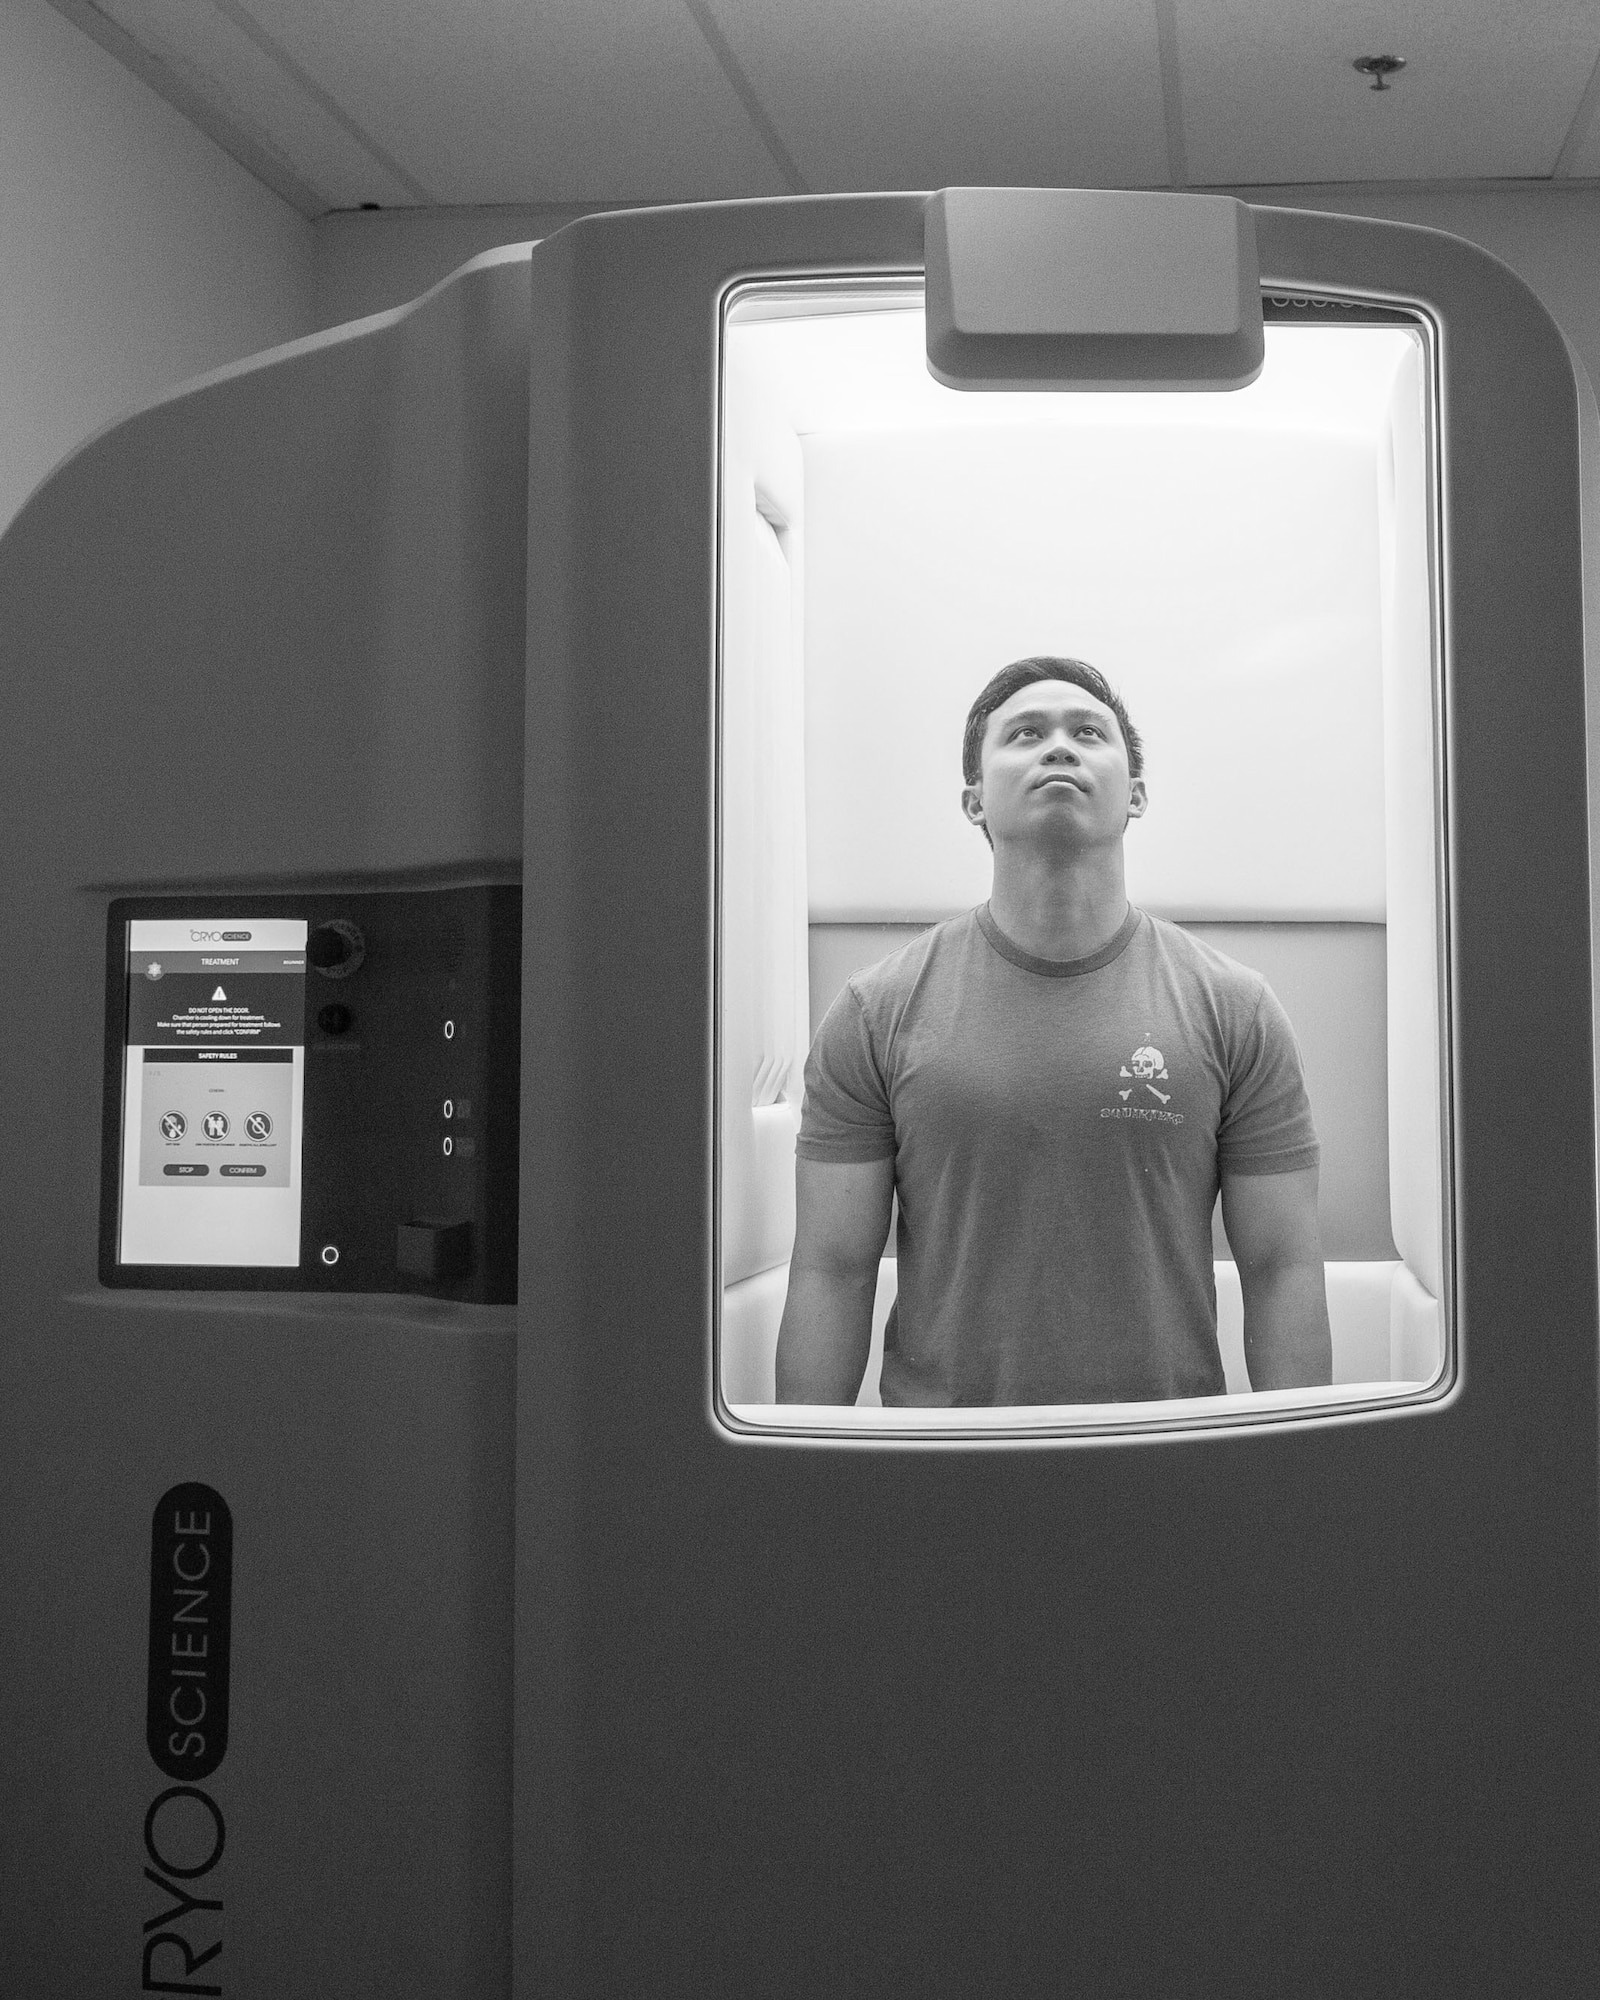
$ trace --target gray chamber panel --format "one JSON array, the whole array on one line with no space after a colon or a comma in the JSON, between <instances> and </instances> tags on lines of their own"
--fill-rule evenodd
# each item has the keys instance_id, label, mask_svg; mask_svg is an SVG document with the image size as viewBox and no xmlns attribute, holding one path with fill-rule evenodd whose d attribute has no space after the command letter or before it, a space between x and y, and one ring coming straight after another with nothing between
<instances>
[{"instance_id":1,"label":"gray chamber panel","mask_svg":"<svg viewBox=\"0 0 1600 2000\"><path fill-rule=\"evenodd\" d=\"M916 269L923 207L907 198L724 206L583 220L535 250L529 777L542 863L528 878L526 1009L546 1022L546 1049L524 1042L523 1180L549 1197L524 1211L519 1391L517 1981L530 1994L1566 1991L1593 1971L1599 1651L1593 1142L1577 408L1562 339L1532 295L1490 258L1447 237L1380 224L1256 210L1263 287L1419 300L1440 326L1450 895L1457 1368L1449 1393L1411 1409L1222 1433L1009 1447L903 1448L732 1437L713 1413L715 822L716 309L724 285L759 274ZM624 796L600 716L652 748ZM1546 1066L1551 1045L1573 1053L1558 1090Z\"/></svg>"},{"instance_id":2,"label":"gray chamber panel","mask_svg":"<svg viewBox=\"0 0 1600 2000\"><path fill-rule=\"evenodd\" d=\"M223 1947L192 1976L231 1995L502 1992L508 1978L512 1309L415 1298L306 1298L102 1291L96 1272L107 905L115 895L411 889L516 879L520 865L528 268L527 249L486 257L415 306L284 349L175 394L96 437L44 483L0 544L0 876L8 966L1 1508L7 1601L35 1608L4 1626L7 1719L6 1986L137 1993L149 1921L172 1903L146 1876L145 1815L171 1779L147 1755L143 1714L153 1506L173 1486L202 1481L223 1496L233 1518L231 1705L227 1756L202 1785L226 1824L225 1852L190 1888L223 1906L176 1923L194 1951ZM184 1831L179 1803L158 1810L155 1845L176 1865L206 1858L206 1820ZM180 1950L158 1951L153 1978L186 1977Z\"/></svg>"}]
</instances>

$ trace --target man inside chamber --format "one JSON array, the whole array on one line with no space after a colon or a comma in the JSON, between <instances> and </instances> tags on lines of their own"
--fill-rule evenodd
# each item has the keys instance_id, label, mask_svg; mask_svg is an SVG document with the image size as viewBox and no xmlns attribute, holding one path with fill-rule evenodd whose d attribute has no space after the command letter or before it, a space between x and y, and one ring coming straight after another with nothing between
<instances>
[{"instance_id":1,"label":"man inside chamber","mask_svg":"<svg viewBox=\"0 0 1600 2000\"><path fill-rule=\"evenodd\" d=\"M1291 1026L1262 976L1127 902L1123 847L1127 826L1147 809L1142 744L1120 698L1096 669L1076 660L1038 656L1001 668L972 704L964 736L962 810L993 847L993 885L987 905L935 927L848 981L820 1025L808 1061L796 1167L797 1229L776 1359L779 1402L854 1403L866 1368L879 1262L897 1195L898 1294L885 1331L881 1392L884 1405L969 1407L1138 1401L1219 1394L1226 1388L1217 1341L1211 1222L1217 1192L1242 1283L1246 1361L1254 1390L1329 1383L1331 1351L1317 1210L1318 1148Z\"/></svg>"}]
</instances>

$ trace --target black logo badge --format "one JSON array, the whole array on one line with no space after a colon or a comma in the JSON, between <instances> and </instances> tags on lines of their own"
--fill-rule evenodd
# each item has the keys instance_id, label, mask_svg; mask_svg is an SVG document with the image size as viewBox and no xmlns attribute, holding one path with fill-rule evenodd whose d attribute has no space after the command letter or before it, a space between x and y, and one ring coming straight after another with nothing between
<instances>
[{"instance_id":1,"label":"black logo badge","mask_svg":"<svg viewBox=\"0 0 1600 2000\"><path fill-rule=\"evenodd\" d=\"M172 1487L157 1504L152 1521L146 1744L158 1769L173 1779L194 1781L210 1776L224 1759L228 1734L232 1543L232 1516L220 1495L207 1485L192 1481Z\"/></svg>"}]
</instances>

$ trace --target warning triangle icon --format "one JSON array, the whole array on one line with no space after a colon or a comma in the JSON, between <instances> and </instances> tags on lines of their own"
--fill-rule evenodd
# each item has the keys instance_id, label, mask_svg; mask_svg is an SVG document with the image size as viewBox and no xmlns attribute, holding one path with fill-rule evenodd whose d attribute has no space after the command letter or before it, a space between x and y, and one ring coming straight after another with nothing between
<instances>
[{"instance_id":1,"label":"warning triangle icon","mask_svg":"<svg viewBox=\"0 0 1600 2000\"><path fill-rule=\"evenodd\" d=\"M212 996L212 1001L214 1002L227 1000L227 996L223 988L219 985Z\"/></svg>"}]
</instances>

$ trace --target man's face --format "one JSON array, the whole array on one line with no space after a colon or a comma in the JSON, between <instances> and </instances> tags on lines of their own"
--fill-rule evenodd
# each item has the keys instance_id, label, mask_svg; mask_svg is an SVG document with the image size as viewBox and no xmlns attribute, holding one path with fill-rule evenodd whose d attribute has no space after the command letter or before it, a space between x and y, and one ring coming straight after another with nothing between
<instances>
[{"instance_id":1,"label":"man's face","mask_svg":"<svg viewBox=\"0 0 1600 2000\"><path fill-rule=\"evenodd\" d=\"M979 781L962 791L963 810L974 823L986 825L996 846L1003 840L1071 849L1119 840L1129 818L1142 816L1146 804L1144 780L1129 778L1126 748L1114 712L1085 689L1064 681L1046 680L1024 686L988 718L981 749Z\"/></svg>"}]
</instances>

